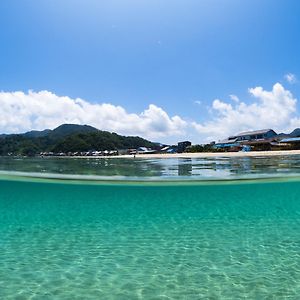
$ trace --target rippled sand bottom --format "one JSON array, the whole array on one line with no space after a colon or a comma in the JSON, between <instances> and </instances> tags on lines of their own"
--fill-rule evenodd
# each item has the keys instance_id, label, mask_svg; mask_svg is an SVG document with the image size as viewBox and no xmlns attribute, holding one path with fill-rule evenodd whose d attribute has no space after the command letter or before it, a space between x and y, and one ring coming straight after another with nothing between
<instances>
[{"instance_id":1,"label":"rippled sand bottom","mask_svg":"<svg viewBox=\"0 0 300 300\"><path fill-rule=\"evenodd\" d=\"M300 182L272 183L186 186L116 186L78 185L0 181L0 299L232 299L298 299L300 292Z\"/></svg>"}]
</instances>

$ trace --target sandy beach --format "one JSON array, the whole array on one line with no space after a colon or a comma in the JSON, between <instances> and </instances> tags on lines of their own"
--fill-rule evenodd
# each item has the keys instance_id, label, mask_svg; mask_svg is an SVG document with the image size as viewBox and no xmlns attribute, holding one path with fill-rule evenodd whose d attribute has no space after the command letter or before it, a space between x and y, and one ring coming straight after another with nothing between
<instances>
[{"instance_id":1,"label":"sandy beach","mask_svg":"<svg viewBox=\"0 0 300 300\"><path fill-rule=\"evenodd\" d=\"M279 156L296 155L300 155L300 150L286 150L284 151L261 151L243 152L239 152L205 153L186 153L164 154L142 154L132 155L107 156L82 156L82 158L128 158L135 159L133 158L146 159L153 159L176 158L209 158L226 157L230 158L231 157L254 157Z\"/></svg>"}]
</instances>

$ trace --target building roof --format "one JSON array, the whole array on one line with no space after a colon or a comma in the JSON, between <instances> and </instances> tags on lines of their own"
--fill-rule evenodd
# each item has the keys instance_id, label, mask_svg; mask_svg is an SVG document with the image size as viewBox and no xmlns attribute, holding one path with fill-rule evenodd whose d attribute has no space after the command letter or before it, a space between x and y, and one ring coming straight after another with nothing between
<instances>
[{"instance_id":1,"label":"building roof","mask_svg":"<svg viewBox=\"0 0 300 300\"><path fill-rule=\"evenodd\" d=\"M234 138L230 138L218 141L216 144L221 144L234 143L238 140L237 139L235 136Z\"/></svg>"},{"instance_id":2,"label":"building roof","mask_svg":"<svg viewBox=\"0 0 300 300\"><path fill-rule=\"evenodd\" d=\"M252 131L242 132L236 135L237 136L255 135L262 134L266 133L270 131L275 131L271 129L263 129L261 130Z\"/></svg>"},{"instance_id":3,"label":"building roof","mask_svg":"<svg viewBox=\"0 0 300 300\"><path fill-rule=\"evenodd\" d=\"M292 142L300 142L300 137L297 137L293 138L286 138L279 141L285 143Z\"/></svg>"},{"instance_id":4,"label":"building roof","mask_svg":"<svg viewBox=\"0 0 300 300\"><path fill-rule=\"evenodd\" d=\"M161 151L167 151L170 147L171 146L166 146L162 148L161 147Z\"/></svg>"}]
</instances>

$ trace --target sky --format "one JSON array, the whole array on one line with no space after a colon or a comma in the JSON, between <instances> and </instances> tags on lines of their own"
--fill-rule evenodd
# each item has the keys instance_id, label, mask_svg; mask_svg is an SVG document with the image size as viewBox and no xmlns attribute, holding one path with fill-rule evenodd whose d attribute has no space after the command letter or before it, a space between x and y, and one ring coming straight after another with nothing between
<instances>
[{"instance_id":1,"label":"sky","mask_svg":"<svg viewBox=\"0 0 300 300\"><path fill-rule=\"evenodd\" d=\"M173 143L187 139L195 143L203 143L224 138L242 131L271 128L279 132L288 132L300 125L300 68L299 60L300 46L300 1L294 0L132 0L2 0L0 6L0 133L16 133L55 127L63 123L89 124L98 128L126 135L139 135L154 141Z\"/></svg>"}]
</instances>

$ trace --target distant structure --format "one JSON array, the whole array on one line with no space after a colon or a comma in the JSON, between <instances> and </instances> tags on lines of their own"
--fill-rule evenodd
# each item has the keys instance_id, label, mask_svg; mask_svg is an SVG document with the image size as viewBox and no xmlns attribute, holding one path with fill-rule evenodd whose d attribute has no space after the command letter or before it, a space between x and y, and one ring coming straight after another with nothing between
<instances>
[{"instance_id":1,"label":"distant structure","mask_svg":"<svg viewBox=\"0 0 300 300\"><path fill-rule=\"evenodd\" d=\"M265 129L261 130L251 131L239 133L236 137L238 141L261 141L269 139L271 139L277 136L277 134L274 130L270 129Z\"/></svg>"},{"instance_id":2,"label":"distant structure","mask_svg":"<svg viewBox=\"0 0 300 300\"><path fill-rule=\"evenodd\" d=\"M158 152L155 150L150 149L152 148L142 147L138 147L140 148L136 149L136 153L141 154L152 154Z\"/></svg>"},{"instance_id":3,"label":"distant structure","mask_svg":"<svg viewBox=\"0 0 300 300\"><path fill-rule=\"evenodd\" d=\"M274 130L270 129L262 129L264 130L249 131L240 133L234 136L231 136L226 139L220 141L215 143L214 147L217 148L232 151L237 151L241 149L244 145L251 146L258 150L270 150L272 143L276 142L277 134Z\"/></svg>"},{"instance_id":4,"label":"distant structure","mask_svg":"<svg viewBox=\"0 0 300 300\"><path fill-rule=\"evenodd\" d=\"M182 142L178 142L177 151L179 153L183 153L186 149L188 147L192 145L190 141L184 141Z\"/></svg>"}]
</instances>

